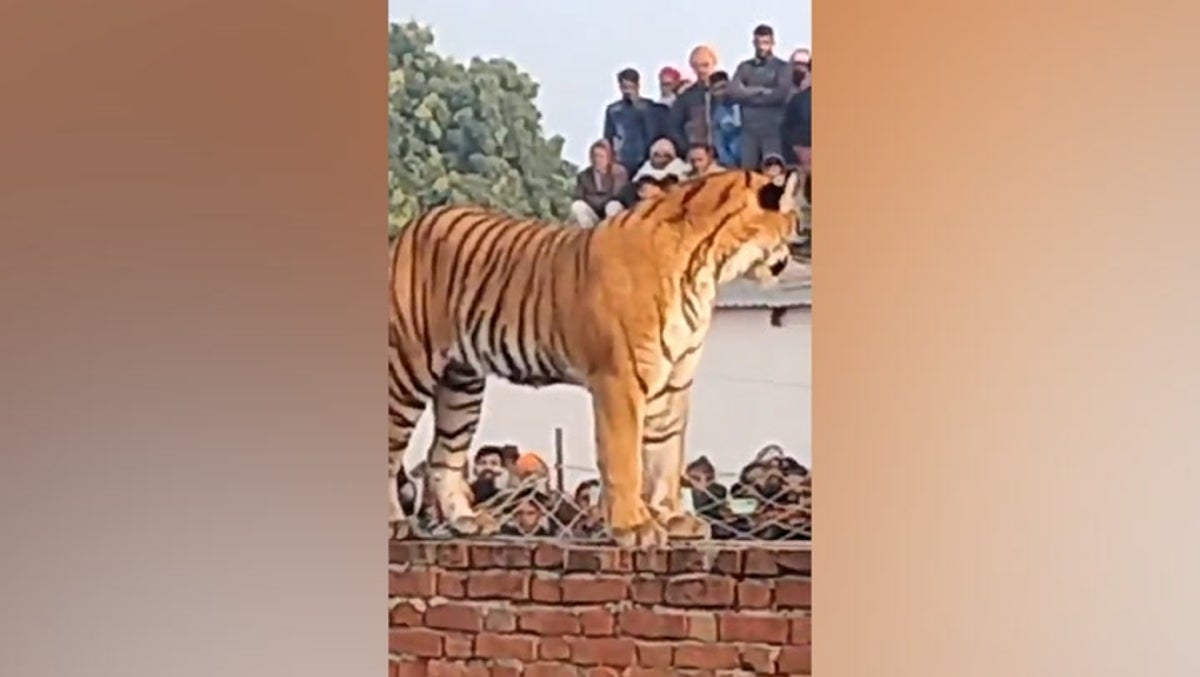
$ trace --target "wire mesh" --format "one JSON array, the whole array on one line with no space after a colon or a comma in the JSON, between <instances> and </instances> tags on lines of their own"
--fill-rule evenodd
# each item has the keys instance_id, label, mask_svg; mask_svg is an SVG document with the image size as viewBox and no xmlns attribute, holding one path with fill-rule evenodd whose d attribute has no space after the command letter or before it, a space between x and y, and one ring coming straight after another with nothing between
<instances>
[{"instance_id":1,"label":"wire mesh","mask_svg":"<svg viewBox=\"0 0 1200 677\"><path fill-rule=\"evenodd\" d=\"M765 450L738 472L716 472L705 458L693 462L682 479L685 508L709 524L712 540L759 541L811 541L812 511L812 479L810 470L775 447ZM610 541L601 514L601 488L594 468L542 464L527 475L504 467L477 467L469 476L475 511L488 515L499 526L494 538L543 539L601 543ZM413 501L422 505L410 522L411 536L419 538L452 538L457 534L437 517L431 501ZM564 472L587 478L572 488L560 485Z\"/></svg>"}]
</instances>

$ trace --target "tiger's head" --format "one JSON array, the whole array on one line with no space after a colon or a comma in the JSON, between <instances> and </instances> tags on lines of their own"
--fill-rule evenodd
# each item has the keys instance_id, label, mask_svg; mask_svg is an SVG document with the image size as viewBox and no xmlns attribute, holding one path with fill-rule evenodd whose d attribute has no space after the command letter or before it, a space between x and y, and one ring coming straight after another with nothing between
<instances>
[{"instance_id":1,"label":"tiger's head","mask_svg":"<svg viewBox=\"0 0 1200 677\"><path fill-rule=\"evenodd\" d=\"M753 279L767 285L772 284L784 270L791 258L789 243L795 232L798 216L797 194L798 176L795 172L772 178L756 173L746 173L744 180L746 189L740 198L745 201L724 226L718 226L715 248L717 255L717 282L725 282L738 277Z\"/></svg>"}]
</instances>

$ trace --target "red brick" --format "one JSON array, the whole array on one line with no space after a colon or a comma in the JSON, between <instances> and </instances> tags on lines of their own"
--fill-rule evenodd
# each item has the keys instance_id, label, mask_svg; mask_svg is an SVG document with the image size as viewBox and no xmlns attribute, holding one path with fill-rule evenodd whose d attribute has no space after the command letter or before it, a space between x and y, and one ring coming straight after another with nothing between
<instances>
[{"instance_id":1,"label":"red brick","mask_svg":"<svg viewBox=\"0 0 1200 677\"><path fill-rule=\"evenodd\" d=\"M772 600L772 587L770 583L752 580L746 580L737 584L737 604L738 608L761 609L770 608Z\"/></svg>"},{"instance_id":2,"label":"red brick","mask_svg":"<svg viewBox=\"0 0 1200 677\"><path fill-rule=\"evenodd\" d=\"M504 609L487 609L484 614L484 629L493 632L512 632L516 630L517 624L516 614L510 610Z\"/></svg>"},{"instance_id":3,"label":"red brick","mask_svg":"<svg viewBox=\"0 0 1200 677\"><path fill-rule=\"evenodd\" d=\"M403 657L436 657L442 655L442 637L441 633L422 628L391 628L389 632L389 652L398 654Z\"/></svg>"},{"instance_id":4,"label":"red brick","mask_svg":"<svg viewBox=\"0 0 1200 677\"><path fill-rule=\"evenodd\" d=\"M546 660L567 660L570 656L570 647L564 639L560 638L544 638L539 641L539 658Z\"/></svg>"},{"instance_id":5,"label":"red brick","mask_svg":"<svg viewBox=\"0 0 1200 677\"><path fill-rule=\"evenodd\" d=\"M811 644L811 636L812 622L810 617L792 618L790 625L790 633L789 642L792 644Z\"/></svg>"},{"instance_id":6,"label":"red brick","mask_svg":"<svg viewBox=\"0 0 1200 677\"><path fill-rule=\"evenodd\" d=\"M801 574L807 576L811 576L811 561L812 555L811 550L796 550L794 551L781 551L777 553L776 560L777 565L782 572L797 574Z\"/></svg>"},{"instance_id":7,"label":"red brick","mask_svg":"<svg viewBox=\"0 0 1200 677\"><path fill-rule=\"evenodd\" d=\"M580 634L580 622L578 618L569 612L559 609L532 609L521 611L518 616L518 630L539 635L552 636L575 635Z\"/></svg>"},{"instance_id":8,"label":"red brick","mask_svg":"<svg viewBox=\"0 0 1200 677\"><path fill-rule=\"evenodd\" d=\"M752 616L744 614L724 614L719 617L718 624L719 639L723 641L736 642L752 642L782 644L786 643L789 633L789 620L785 618L776 616Z\"/></svg>"},{"instance_id":9,"label":"red brick","mask_svg":"<svg viewBox=\"0 0 1200 677\"><path fill-rule=\"evenodd\" d=\"M755 576L776 576L779 572L776 558L773 552L757 549L745 550L742 570L744 574Z\"/></svg>"},{"instance_id":10,"label":"red brick","mask_svg":"<svg viewBox=\"0 0 1200 677\"><path fill-rule=\"evenodd\" d=\"M619 671L615 669L607 667L592 667L583 671L584 677L622 677L625 671Z\"/></svg>"},{"instance_id":11,"label":"red brick","mask_svg":"<svg viewBox=\"0 0 1200 677\"><path fill-rule=\"evenodd\" d=\"M627 669L624 673L625 677L675 677L679 674L676 671L666 667L635 667Z\"/></svg>"},{"instance_id":12,"label":"red brick","mask_svg":"<svg viewBox=\"0 0 1200 677\"><path fill-rule=\"evenodd\" d=\"M429 661L428 677L488 677L490 673L485 663L481 661Z\"/></svg>"},{"instance_id":13,"label":"red brick","mask_svg":"<svg viewBox=\"0 0 1200 677\"><path fill-rule=\"evenodd\" d=\"M691 607L719 607L726 608L732 606L735 600L735 582L732 578L716 576L702 576L704 577L674 579L667 582L664 592L664 600L668 605Z\"/></svg>"},{"instance_id":14,"label":"red brick","mask_svg":"<svg viewBox=\"0 0 1200 677\"><path fill-rule=\"evenodd\" d=\"M562 601L566 603L592 603L615 602L625 600L628 596L629 584L626 579L613 576L594 576L587 578L563 578L560 583L562 590Z\"/></svg>"},{"instance_id":15,"label":"red brick","mask_svg":"<svg viewBox=\"0 0 1200 677\"><path fill-rule=\"evenodd\" d=\"M740 662L743 669L751 670L756 674L774 674L776 670L776 663L775 659L780 649L763 647L745 646L740 649Z\"/></svg>"},{"instance_id":16,"label":"red brick","mask_svg":"<svg viewBox=\"0 0 1200 677\"><path fill-rule=\"evenodd\" d=\"M787 646L780 651L777 664L777 671L781 673L806 675L811 674L811 646Z\"/></svg>"},{"instance_id":17,"label":"red brick","mask_svg":"<svg viewBox=\"0 0 1200 677\"><path fill-rule=\"evenodd\" d=\"M558 568L562 566L564 562L564 551L562 545L547 543L541 543L536 546L533 556L533 565L538 568Z\"/></svg>"},{"instance_id":18,"label":"red brick","mask_svg":"<svg viewBox=\"0 0 1200 677\"><path fill-rule=\"evenodd\" d=\"M401 661L397 663L393 663L396 677L424 677L428 674L427 665L425 661L409 659Z\"/></svg>"},{"instance_id":19,"label":"red brick","mask_svg":"<svg viewBox=\"0 0 1200 677\"><path fill-rule=\"evenodd\" d=\"M465 587L467 575L463 573L455 572L440 572L437 578L437 594L444 597L461 599L466 597L466 589Z\"/></svg>"},{"instance_id":20,"label":"red brick","mask_svg":"<svg viewBox=\"0 0 1200 677\"><path fill-rule=\"evenodd\" d=\"M687 643L675 646L673 663L675 667L711 669L732 669L740 666L739 648L733 645L711 644L697 644Z\"/></svg>"},{"instance_id":21,"label":"red brick","mask_svg":"<svg viewBox=\"0 0 1200 677\"><path fill-rule=\"evenodd\" d=\"M646 573L667 573L669 566L669 553L665 550L652 550L648 551L634 551L634 567L635 571Z\"/></svg>"},{"instance_id":22,"label":"red brick","mask_svg":"<svg viewBox=\"0 0 1200 677\"><path fill-rule=\"evenodd\" d=\"M645 609L627 609L618 615L617 624L620 635L649 639L679 639L686 638L688 633L687 618L679 614L670 614L660 613Z\"/></svg>"},{"instance_id":23,"label":"red brick","mask_svg":"<svg viewBox=\"0 0 1200 677\"><path fill-rule=\"evenodd\" d=\"M389 596L414 597L432 597L436 592L436 575L434 571L429 569L413 569L406 571L389 571Z\"/></svg>"},{"instance_id":24,"label":"red brick","mask_svg":"<svg viewBox=\"0 0 1200 677\"><path fill-rule=\"evenodd\" d=\"M532 601L547 603L556 603L562 601L562 590L558 579L536 577L531 578L530 587L530 597Z\"/></svg>"},{"instance_id":25,"label":"red brick","mask_svg":"<svg viewBox=\"0 0 1200 677\"><path fill-rule=\"evenodd\" d=\"M612 636L615 631L615 619L613 613L602 608L584 610L579 615L581 633L586 636Z\"/></svg>"},{"instance_id":26,"label":"red brick","mask_svg":"<svg viewBox=\"0 0 1200 677\"><path fill-rule=\"evenodd\" d=\"M663 596L664 584L662 580L649 578L633 579L630 584L630 598L635 602L643 604L661 604L663 600Z\"/></svg>"},{"instance_id":27,"label":"red brick","mask_svg":"<svg viewBox=\"0 0 1200 677\"><path fill-rule=\"evenodd\" d=\"M587 549L576 548L565 550L564 556L563 570L569 572L581 572L596 573L602 571L601 555L603 551L590 548Z\"/></svg>"},{"instance_id":28,"label":"red brick","mask_svg":"<svg viewBox=\"0 0 1200 677\"><path fill-rule=\"evenodd\" d=\"M473 638L471 635L459 634L447 634L444 638L444 655L453 658L469 658L473 656Z\"/></svg>"},{"instance_id":29,"label":"red brick","mask_svg":"<svg viewBox=\"0 0 1200 677\"><path fill-rule=\"evenodd\" d=\"M489 633L482 633L476 637L475 648L476 655L483 658L506 659L514 659L527 662L535 660L537 653L537 643L535 638L511 635L501 635Z\"/></svg>"},{"instance_id":30,"label":"red brick","mask_svg":"<svg viewBox=\"0 0 1200 677\"><path fill-rule=\"evenodd\" d=\"M733 575L739 575L742 573L743 553L739 550L725 550L718 553L714 561L713 570L718 573Z\"/></svg>"},{"instance_id":31,"label":"red brick","mask_svg":"<svg viewBox=\"0 0 1200 677\"><path fill-rule=\"evenodd\" d=\"M718 636L717 627L717 621L715 616L710 613L708 614L689 614L686 616L687 620L687 636L691 639L707 642L715 642Z\"/></svg>"},{"instance_id":32,"label":"red brick","mask_svg":"<svg viewBox=\"0 0 1200 677\"><path fill-rule=\"evenodd\" d=\"M636 650L637 662L639 666L661 668L669 668L673 663L673 649L671 645L667 644L659 644L639 643Z\"/></svg>"},{"instance_id":33,"label":"red brick","mask_svg":"<svg viewBox=\"0 0 1200 677\"><path fill-rule=\"evenodd\" d=\"M472 572L467 579L467 597L474 599L500 599L521 601L529 599L530 577L528 573L501 570Z\"/></svg>"},{"instance_id":34,"label":"red brick","mask_svg":"<svg viewBox=\"0 0 1200 677\"><path fill-rule=\"evenodd\" d=\"M811 580L804 578L788 578L779 578L775 584L775 604L781 608L811 608Z\"/></svg>"},{"instance_id":35,"label":"red brick","mask_svg":"<svg viewBox=\"0 0 1200 677\"><path fill-rule=\"evenodd\" d=\"M423 627L423 612L408 602L400 602L390 612L390 626L415 627Z\"/></svg>"},{"instance_id":36,"label":"red brick","mask_svg":"<svg viewBox=\"0 0 1200 677\"><path fill-rule=\"evenodd\" d=\"M570 647L572 662L581 665L603 665L617 667L627 667L636 664L636 642L629 638L567 638L567 642Z\"/></svg>"},{"instance_id":37,"label":"red brick","mask_svg":"<svg viewBox=\"0 0 1200 677\"><path fill-rule=\"evenodd\" d=\"M531 566L533 561L533 552L531 548L525 545L517 544L484 544L470 546L469 551L472 568L477 569L494 568L527 568Z\"/></svg>"},{"instance_id":38,"label":"red brick","mask_svg":"<svg viewBox=\"0 0 1200 677\"><path fill-rule=\"evenodd\" d=\"M490 677L519 677L521 674L521 668L510 665L492 664L488 673Z\"/></svg>"},{"instance_id":39,"label":"red brick","mask_svg":"<svg viewBox=\"0 0 1200 677\"><path fill-rule=\"evenodd\" d=\"M688 548L690 549L676 549L668 551L668 572L674 574L708 572L712 567L714 556L710 551L704 551Z\"/></svg>"},{"instance_id":40,"label":"red brick","mask_svg":"<svg viewBox=\"0 0 1200 677\"><path fill-rule=\"evenodd\" d=\"M427 609L424 622L427 627L436 629L478 632L483 629L483 615L481 607L458 603L449 603L431 606Z\"/></svg>"},{"instance_id":41,"label":"red brick","mask_svg":"<svg viewBox=\"0 0 1200 677\"><path fill-rule=\"evenodd\" d=\"M567 664L559 663L535 663L524 667L521 675L531 677L577 677L579 673L578 669Z\"/></svg>"},{"instance_id":42,"label":"red brick","mask_svg":"<svg viewBox=\"0 0 1200 677\"><path fill-rule=\"evenodd\" d=\"M466 544L462 543L439 543L434 546L436 549L436 562L441 566L449 568L464 569L470 567L469 551Z\"/></svg>"}]
</instances>

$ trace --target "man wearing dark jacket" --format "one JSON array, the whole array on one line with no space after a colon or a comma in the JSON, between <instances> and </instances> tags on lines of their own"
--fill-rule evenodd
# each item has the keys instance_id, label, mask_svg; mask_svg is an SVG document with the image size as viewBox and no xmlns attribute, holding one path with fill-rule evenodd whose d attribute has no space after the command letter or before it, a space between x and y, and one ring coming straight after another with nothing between
<instances>
[{"instance_id":1,"label":"man wearing dark jacket","mask_svg":"<svg viewBox=\"0 0 1200 677\"><path fill-rule=\"evenodd\" d=\"M787 150L791 150L797 162L806 173L811 172L812 131L811 133L812 111L811 87L808 75L811 71L811 61L803 62L793 59L793 81L798 89L789 99L786 105L782 130L783 140Z\"/></svg>"},{"instance_id":2,"label":"man wearing dark jacket","mask_svg":"<svg viewBox=\"0 0 1200 677\"><path fill-rule=\"evenodd\" d=\"M678 152L685 151L695 145L712 145L714 141L712 132L713 106L710 78L716 67L716 56L714 51L705 44L694 48L688 61L696 77L694 81L681 89L671 106L668 122L668 132Z\"/></svg>"},{"instance_id":3,"label":"man wearing dark jacket","mask_svg":"<svg viewBox=\"0 0 1200 677\"><path fill-rule=\"evenodd\" d=\"M617 77L621 98L607 106L605 110L603 138L612 148L616 161L624 167L628 176L632 176L647 159L650 145L660 134L667 108L639 95L640 76L634 68L627 68L618 73Z\"/></svg>"},{"instance_id":4,"label":"man wearing dark jacket","mask_svg":"<svg viewBox=\"0 0 1200 677\"><path fill-rule=\"evenodd\" d=\"M741 140L742 168L755 169L768 155L782 155L783 148L781 133L785 104L792 92L792 71L788 63L773 54L774 40L773 28L764 24L756 27L753 33L755 56L739 64L730 83L730 97L741 106L742 133Z\"/></svg>"}]
</instances>

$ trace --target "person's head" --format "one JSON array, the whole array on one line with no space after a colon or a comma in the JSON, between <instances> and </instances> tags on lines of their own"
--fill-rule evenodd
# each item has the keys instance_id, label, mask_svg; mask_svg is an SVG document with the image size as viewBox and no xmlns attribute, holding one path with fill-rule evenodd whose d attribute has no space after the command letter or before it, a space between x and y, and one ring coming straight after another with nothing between
<instances>
[{"instance_id":1,"label":"person's head","mask_svg":"<svg viewBox=\"0 0 1200 677\"><path fill-rule=\"evenodd\" d=\"M791 56L790 60L792 69L792 78L793 84L797 87L801 87L807 82L811 68L811 55L808 49L802 48L794 51Z\"/></svg>"},{"instance_id":2,"label":"person's head","mask_svg":"<svg viewBox=\"0 0 1200 677\"><path fill-rule=\"evenodd\" d=\"M783 160L780 156L772 154L767 156L763 161L762 167L761 171L769 177L773 178L783 176L787 170Z\"/></svg>"},{"instance_id":3,"label":"person's head","mask_svg":"<svg viewBox=\"0 0 1200 677\"><path fill-rule=\"evenodd\" d=\"M523 480L530 478L538 478L547 477L549 474L548 468L545 462L538 454L531 452L526 452L517 459L514 470L517 477Z\"/></svg>"},{"instance_id":4,"label":"person's head","mask_svg":"<svg viewBox=\"0 0 1200 677\"><path fill-rule=\"evenodd\" d=\"M688 162L692 167L695 174L700 175L706 173L713 165L713 149L708 144L698 143L692 145L688 151Z\"/></svg>"},{"instance_id":5,"label":"person's head","mask_svg":"<svg viewBox=\"0 0 1200 677\"><path fill-rule=\"evenodd\" d=\"M582 510L598 506L600 488L599 481L595 479L590 479L583 482L577 487L574 497L574 501L577 507Z\"/></svg>"},{"instance_id":6,"label":"person's head","mask_svg":"<svg viewBox=\"0 0 1200 677\"><path fill-rule=\"evenodd\" d=\"M672 173L667 173L659 179L658 184L664 193L669 191L679 184L680 180L679 177Z\"/></svg>"},{"instance_id":7,"label":"person's head","mask_svg":"<svg viewBox=\"0 0 1200 677\"><path fill-rule=\"evenodd\" d=\"M488 476L494 476L503 470L504 465L501 448L493 446L483 446L476 453L473 465L474 472L477 477Z\"/></svg>"},{"instance_id":8,"label":"person's head","mask_svg":"<svg viewBox=\"0 0 1200 677\"><path fill-rule=\"evenodd\" d=\"M507 444L501 447L500 451L504 467L511 471L514 469L517 461L521 454L517 446L512 444Z\"/></svg>"},{"instance_id":9,"label":"person's head","mask_svg":"<svg viewBox=\"0 0 1200 677\"><path fill-rule=\"evenodd\" d=\"M697 82L703 83L707 83L716 67L717 59L715 51L709 45L701 45L694 48L689 57L689 64L695 75Z\"/></svg>"},{"instance_id":10,"label":"person's head","mask_svg":"<svg viewBox=\"0 0 1200 677\"><path fill-rule=\"evenodd\" d=\"M537 494L531 493L519 502L512 515L513 522L523 532L527 534L534 531L540 526L545 512L543 502Z\"/></svg>"},{"instance_id":11,"label":"person's head","mask_svg":"<svg viewBox=\"0 0 1200 677\"><path fill-rule=\"evenodd\" d=\"M759 58L766 58L772 54L775 41L774 31L771 26L764 24L757 25L753 32L753 44L755 51L755 55Z\"/></svg>"},{"instance_id":12,"label":"person's head","mask_svg":"<svg viewBox=\"0 0 1200 677\"><path fill-rule=\"evenodd\" d=\"M668 66L662 68L659 72L658 76L661 98L668 99L673 98L682 80L682 75L677 69Z\"/></svg>"},{"instance_id":13,"label":"person's head","mask_svg":"<svg viewBox=\"0 0 1200 677\"><path fill-rule=\"evenodd\" d=\"M727 94L729 81L729 77L727 72L723 70L715 70L709 77L709 82L710 92L714 98L719 100L724 98Z\"/></svg>"},{"instance_id":14,"label":"person's head","mask_svg":"<svg viewBox=\"0 0 1200 677\"><path fill-rule=\"evenodd\" d=\"M645 200L664 195L664 191L659 181L652 176L644 175L635 182L636 194L639 200Z\"/></svg>"},{"instance_id":15,"label":"person's head","mask_svg":"<svg viewBox=\"0 0 1200 677\"><path fill-rule=\"evenodd\" d=\"M687 466L686 471L687 476L693 487L700 489L704 488L711 484L715 477L715 469L709 459L705 456L701 456Z\"/></svg>"},{"instance_id":16,"label":"person's head","mask_svg":"<svg viewBox=\"0 0 1200 677\"><path fill-rule=\"evenodd\" d=\"M640 85L640 74L635 68L626 68L617 73L617 78L618 88L621 95L625 100L632 100L638 97Z\"/></svg>"},{"instance_id":17,"label":"person's head","mask_svg":"<svg viewBox=\"0 0 1200 677\"><path fill-rule=\"evenodd\" d=\"M598 140L591 145L589 152L592 167L601 171L607 171L611 167L612 155L611 148L606 140Z\"/></svg>"},{"instance_id":18,"label":"person's head","mask_svg":"<svg viewBox=\"0 0 1200 677\"><path fill-rule=\"evenodd\" d=\"M650 165L656 169L664 169L670 162L676 158L675 146L669 139L663 138L659 138L650 145L649 156Z\"/></svg>"}]
</instances>

